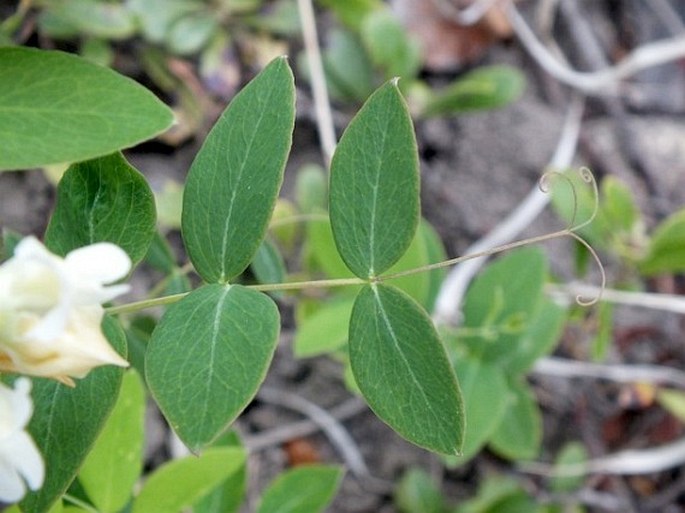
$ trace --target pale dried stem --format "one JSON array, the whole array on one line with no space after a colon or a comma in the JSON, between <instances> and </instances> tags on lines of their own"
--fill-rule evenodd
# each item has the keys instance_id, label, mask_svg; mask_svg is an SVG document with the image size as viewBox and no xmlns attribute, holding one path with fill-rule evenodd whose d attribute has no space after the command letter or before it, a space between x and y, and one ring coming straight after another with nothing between
<instances>
[{"instance_id":1,"label":"pale dried stem","mask_svg":"<svg viewBox=\"0 0 685 513\"><path fill-rule=\"evenodd\" d=\"M475 24L480 21L483 17L499 0L474 0L468 7L462 8L457 7L449 0L433 0L433 2L439 10L443 16L463 26L470 26Z\"/></svg>"},{"instance_id":2,"label":"pale dried stem","mask_svg":"<svg viewBox=\"0 0 685 513\"><path fill-rule=\"evenodd\" d=\"M363 484L380 491L389 491L393 485L371 475L367 466L356 443L341 423L332 415L324 409L300 396L285 391L263 385L258 392L258 398L262 401L296 411L308 417L323 431L342 457L347 467Z\"/></svg>"},{"instance_id":3,"label":"pale dried stem","mask_svg":"<svg viewBox=\"0 0 685 513\"><path fill-rule=\"evenodd\" d=\"M336 147L336 135L323 65L318 37L314 10L311 0L298 0L298 7L301 21L303 37L308 64L318 131L323 155L326 165L329 166Z\"/></svg>"},{"instance_id":4,"label":"pale dried stem","mask_svg":"<svg viewBox=\"0 0 685 513\"><path fill-rule=\"evenodd\" d=\"M672 312L680 314L685 314L685 297L679 295L652 293L623 291L605 288L602 293L602 300L608 302L618 304ZM552 296L559 297L566 297L578 295L584 295L596 296L600 291L599 287L592 285L580 283L571 283L564 285L547 284L547 290Z\"/></svg>"},{"instance_id":5,"label":"pale dried stem","mask_svg":"<svg viewBox=\"0 0 685 513\"><path fill-rule=\"evenodd\" d=\"M505 8L506 13L515 33L527 51L545 71L561 82L587 95L618 95L620 83L627 78L645 69L671 62L685 57L685 36L680 36L648 43L636 48L616 64L594 72L580 72L566 65L551 54L535 35L511 1Z\"/></svg>"},{"instance_id":6,"label":"pale dried stem","mask_svg":"<svg viewBox=\"0 0 685 513\"><path fill-rule=\"evenodd\" d=\"M528 195L511 213L508 217L493 230L466 250L466 254L478 253L510 242L535 220L549 203L549 195L540 190L537 183ZM461 302L472 279L487 260L485 256L466 261L452 269L444 281L437 297L433 316L436 322L446 324L458 324ZM569 107L556 150L549 164L550 169L562 169L569 166L575 152L579 134L584 102L583 97L575 96Z\"/></svg>"},{"instance_id":7,"label":"pale dried stem","mask_svg":"<svg viewBox=\"0 0 685 513\"><path fill-rule=\"evenodd\" d=\"M518 468L523 472L547 476L568 477L593 474L632 475L651 474L682 466L685 462L685 438L662 446L641 450L624 450L602 457L589 460L583 463L555 466L547 463L537 462L521 463Z\"/></svg>"}]
</instances>

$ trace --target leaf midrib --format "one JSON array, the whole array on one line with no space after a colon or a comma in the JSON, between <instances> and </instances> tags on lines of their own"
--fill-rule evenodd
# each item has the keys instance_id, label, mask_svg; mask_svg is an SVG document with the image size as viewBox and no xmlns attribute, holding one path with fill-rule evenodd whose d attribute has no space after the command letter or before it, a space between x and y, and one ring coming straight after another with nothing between
<instances>
[{"instance_id":1,"label":"leaf midrib","mask_svg":"<svg viewBox=\"0 0 685 513\"><path fill-rule=\"evenodd\" d=\"M383 321L392 339L393 343L402 362L407 369L410 376L413 382L423 398L425 403L428 407L428 409L436 420L440 419L439 413L435 411L431 402L425 392L420 382L415 375L411 366L405 356L398 342L398 338L395 333L382 301L376 285L372 285L372 289ZM444 435L447 435L441 427L440 428ZM442 426L438 421L437 425Z\"/></svg>"}]
</instances>

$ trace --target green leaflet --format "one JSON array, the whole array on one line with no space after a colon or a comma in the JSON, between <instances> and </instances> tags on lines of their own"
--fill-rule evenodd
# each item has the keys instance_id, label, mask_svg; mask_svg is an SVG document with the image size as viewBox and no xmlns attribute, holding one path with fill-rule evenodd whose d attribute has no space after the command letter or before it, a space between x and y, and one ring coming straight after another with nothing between
<instances>
[{"instance_id":1,"label":"green leaflet","mask_svg":"<svg viewBox=\"0 0 685 513\"><path fill-rule=\"evenodd\" d=\"M144 432L145 392L140 376L132 369L124 374L119 397L108 420L79 472L79 481L98 510L103 513L117 513L129 502L133 488L142 471Z\"/></svg>"},{"instance_id":2,"label":"green leaflet","mask_svg":"<svg viewBox=\"0 0 685 513\"><path fill-rule=\"evenodd\" d=\"M192 292L180 302L171 306L160 321L149 342L145 359L146 379L151 392L171 426L182 440L192 451L197 452L217 438L235 419L253 398L264 378L276 347L280 324L279 313L273 301L265 295L238 285L227 286L215 284L204 286Z\"/></svg>"},{"instance_id":3,"label":"green leaflet","mask_svg":"<svg viewBox=\"0 0 685 513\"><path fill-rule=\"evenodd\" d=\"M22 169L52 164L85 160L104 155L151 138L167 129L173 122L172 112L149 91L130 79L78 57L57 51L47 51L21 47L0 47L0 127L0 170Z\"/></svg>"},{"instance_id":4,"label":"green leaflet","mask_svg":"<svg viewBox=\"0 0 685 513\"><path fill-rule=\"evenodd\" d=\"M500 65L480 67L466 75L432 97L424 108L423 115L426 117L491 109L502 107L518 99L524 91L526 83L524 75L515 68Z\"/></svg>"},{"instance_id":5,"label":"green leaflet","mask_svg":"<svg viewBox=\"0 0 685 513\"><path fill-rule=\"evenodd\" d=\"M506 458L513 460L531 459L537 457L542 439L542 420L540 411L530 387L524 382L516 380L510 380L509 387L511 400L500 424L489 441L490 447L497 453Z\"/></svg>"},{"instance_id":6,"label":"green leaflet","mask_svg":"<svg viewBox=\"0 0 685 513\"><path fill-rule=\"evenodd\" d=\"M281 57L274 60L235 97L212 129L190 168L184 193L182 220L183 238L191 260L197 271L205 281L225 283L242 272L252 260L266 232L282 181L285 164L290 149L294 122L294 83L292 73L285 58Z\"/></svg>"},{"instance_id":7,"label":"green leaflet","mask_svg":"<svg viewBox=\"0 0 685 513\"><path fill-rule=\"evenodd\" d=\"M318 513L323 511L332 499L335 494L343 475L342 470L336 467L320 465L307 465L284 472L271 483L265 491L256 513Z\"/></svg>"},{"instance_id":8,"label":"green leaflet","mask_svg":"<svg viewBox=\"0 0 685 513\"><path fill-rule=\"evenodd\" d=\"M37 491L28 493L20 504L23 513L46 513L70 485L101 430L116 401L124 369L110 365L94 369L87 377L78 381L74 389L52 380L34 378L32 394L34 405L34 413L29 424L29 431L45 460L46 475L43 487ZM118 322L109 317L105 317L102 325L103 331L112 345L120 354L125 355L126 343L124 332Z\"/></svg>"},{"instance_id":9,"label":"green leaflet","mask_svg":"<svg viewBox=\"0 0 685 513\"><path fill-rule=\"evenodd\" d=\"M449 455L457 454L461 449L464 430L464 409L457 379L436 331L428 316L415 301L394 287L380 284L366 286L360 291L354 306L350 323L349 344L350 361L354 377L363 395L375 413L403 437L424 448Z\"/></svg>"},{"instance_id":10,"label":"green leaflet","mask_svg":"<svg viewBox=\"0 0 685 513\"><path fill-rule=\"evenodd\" d=\"M57 204L47 229L45 237L47 246L54 252L63 255L77 248L97 242L106 241L117 244L127 252L134 264L139 262L146 254L155 235L156 214L153 194L145 178L125 160L119 152L111 155L72 165L60 181L57 194Z\"/></svg>"},{"instance_id":11,"label":"green leaflet","mask_svg":"<svg viewBox=\"0 0 685 513\"><path fill-rule=\"evenodd\" d=\"M209 494L217 486L242 468L245 463L246 457L244 449L237 447L223 447L219 448L210 448L199 457L191 456L169 462L155 471L147 480L140 493L134 502L132 513L167 513L183 511L197 501Z\"/></svg>"},{"instance_id":12,"label":"green leaflet","mask_svg":"<svg viewBox=\"0 0 685 513\"><path fill-rule=\"evenodd\" d=\"M478 453L501 423L509 405L509 387L504 373L501 368L475 359L466 357L461 359L454 364L459 380L464 399L467 422L463 448L463 455L455 463L462 465Z\"/></svg>"},{"instance_id":13,"label":"green leaflet","mask_svg":"<svg viewBox=\"0 0 685 513\"><path fill-rule=\"evenodd\" d=\"M418 155L411 118L397 86L397 81L393 80L384 85L371 96L346 129L332 159L330 182L330 221L338 250L347 266L354 274L363 279L380 275L391 267L405 252L413 239L419 219L419 190Z\"/></svg>"},{"instance_id":14,"label":"green leaflet","mask_svg":"<svg viewBox=\"0 0 685 513\"><path fill-rule=\"evenodd\" d=\"M680 210L670 216L656 227L647 249L647 254L639 264L640 271L647 275L654 275L662 273L673 273L685 270L685 210Z\"/></svg>"}]
</instances>

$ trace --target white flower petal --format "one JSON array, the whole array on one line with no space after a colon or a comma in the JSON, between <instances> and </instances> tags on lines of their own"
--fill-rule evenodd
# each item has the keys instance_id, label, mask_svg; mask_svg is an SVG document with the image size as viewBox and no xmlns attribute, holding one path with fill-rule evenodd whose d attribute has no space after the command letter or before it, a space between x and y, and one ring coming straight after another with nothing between
<instances>
[{"instance_id":1,"label":"white flower petal","mask_svg":"<svg viewBox=\"0 0 685 513\"><path fill-rule=\"evenodd\" d=\"M0 502L14 503L22 499L26 492L26 484L33 490L37 490L42 486L45 476L45 470L43 461L39 451L32 439L24 430L32 412L33 408L29 394L32 383L26 378L20 378L15 383L14 390L0 383L0 419L6 420L0 433Z\"/></svg>"},{"instance_id":2,"label":"white flower petal","mask_svg":"<svg viewBox=\"0 0 685 513\"><path fill-rule=\"evenodd\" d=\"M0 453L0 502L9 503L16 503L22 499L26 492L26 487L24 482L21 478L16 470L7 462L3 461L2 455Z\"/></svg>"},{"instance_id":3,"label":"white flower petal","mask_svg":"<svg viewBox=\"0 0 685 513\"><path fill-rule=\"evenodd\" d=\"M23 477L30 489L36 490L42 486L45 475L45 470L43 461L39 451L35 444L29 435L23 431L19 431L4 443L0 443L0 460L4 460L14 467L17 473ZM6 451L3 447L7 447Z\"/></svg>"},{"instance_id":4,"label":"white flower petal","mask_svg":"<svg viewBox=\"0 0 685 513\"><path fill-rule=\"evenodd\" d=\"M124 250L112 243L102 242L74 250L65 257L65 263L70 272L76 274L85 282L104 284L112 283L126 276L129 272L132 266L130 258Z\"/></svg>"}]
</instances>

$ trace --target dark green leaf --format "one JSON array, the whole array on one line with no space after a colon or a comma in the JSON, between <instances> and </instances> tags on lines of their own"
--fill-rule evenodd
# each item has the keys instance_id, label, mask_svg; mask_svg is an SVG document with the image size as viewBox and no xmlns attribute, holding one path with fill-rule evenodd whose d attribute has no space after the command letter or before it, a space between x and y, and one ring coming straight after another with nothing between
<instances>
[{"instance_id":1,"label":"dark green leaf","mask_svg":"<svg viewBox=\"0 0 685 513\"><path fill-rule=\"evenodd\" d=\"M271 483L265 491L256 513L315 513L322 512L333 498L340 483L343 473L341 469L337 467L318 465L309 465L293 469L283 473Z\"/></svg>"},{"instance_id":2,"label":"dark green leaf","mask_svg":"<svg viewBox=\"0 0 685 513\"><path fill-rule=\"evenodd\" d=\"M127 252L134 264L144 257L154 237L155 229L155 209L153 195L144 177L126 162L122 155L118 153L73 165L67 171L60 182L57 195L57 204L45 235L46 244L53 252L63 255L77 248L97 242L108 241L118 245Z\"/></svg>"},{"instance_id":3,"label":"dark green leaf","mask_svg":"<svg viewBox=\"0 0 685 513\"><path fill-rule=\"evenodd\" d=\"M491 109L502 107L514 101L520 97L525 87L525 76L518 70L511 67L498 65L479 68L469 73L444 90L437 93L428 103L424 109L423 115L428 117L449 114L468 112L476 110Z\"/></svg>"},{"instance_id":4,"label":"dark green leaf","mask_svg":"<svg viewBox=\"0 0 685 513\"><path fill-rule=\"evenodd\" d=\"M92 370L86 378L79 380L74 389L52 380L35 378L32 393L34 404L34 413L29 425L29 431L45 460L46 470L45 482L40 490L28 493L20 505L24 513L45 513L57 501L70 485L101 430L116 401L124 370L114 366L105 366ZM106 316L102 325L103 331L112 345L120 354L125 355L126 343L124 332L118 322Z\"/></svg>"},{"instance_id":5,"label":"dark green leaf","mask_svg":"<svg viewBox=\"0 0 685 513\"><path fill-rule=\"evenodd\" d=\"M50 164L80 161L104 155L151 138L167 129L173 122L172 112L151 93L130 79L70 54L19 47L0 48L0 123L0 169L22 169Z\"/></svg>"},{"instance_id":6,"label":"dark green leaf","mask_svg":"<svg viewBox=\"0 0 685 513\"><path fill-rule=\"evenodd\" d=\"M344 261L353 273L363 279L379 275L391 267L405 252L413 239L419 218L419 193L418 154L411 120L405 103L397 87L397 81L391 81L374 93L351 122L342 137L331 163L330 192L330 219L337 247Z\"/></svg>"},{"instance_id":7,"label":"dark green leaf","mask_svg":"<svg viewBox=\"0 0 685 513\"><path fill-rule=\"evenodd\" d=\"M464 426L464 410L457 380L444 348L433 325L425 312L406 294L391 286L377 284L365 286L359 294L354 306L350 323L349 344L350 361L356 382L373 411L403 437L424 448L449 455L458 454L462 445Z\"/></svg>"},{"instance_id":8,"label":"dark green leaf","mask_svg":"<svg viewBox=\"0 0 685 513\"><path fill-rule=\"evenodd\" d=\"M183 236L190 257L198 273L208 282L226 282L240 273L248 266L264 237L282 180L286 160L290 149L294 119L294 85L292 73L285 58L280 57L272 62L235 97L207 137L190 170L185 188L182 221Z\"/></svg>"},{"instance_id":9,"label":"dark green leaf","mask_svg":"<svg viewBox=\"0 0 685 513\"><path fill-rule=\"evenodd\" d=\"M280 321L278 311L272 300L262 294L238 285L226 286L215 284L197 289L178 303L172 305L161 319L150 340L146 354L146 376L150 390L171 426L182 440L192 451L197 452L216 438L229 426L252 399L265 376L277 343Z\"/></svg>"}]
</instances>

